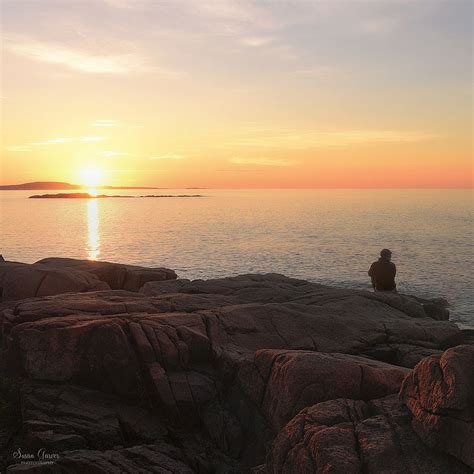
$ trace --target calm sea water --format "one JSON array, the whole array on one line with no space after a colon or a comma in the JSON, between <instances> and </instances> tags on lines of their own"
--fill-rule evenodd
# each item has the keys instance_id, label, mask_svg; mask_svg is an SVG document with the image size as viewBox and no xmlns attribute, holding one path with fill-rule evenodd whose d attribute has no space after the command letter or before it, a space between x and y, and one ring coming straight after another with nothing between
<instances>
[{"instance_id":1,"label":"calm sea water","mask_svg":"<svg viewBox=\"0 0 474 474\"><path fill-rule=\"evenodd\" d=\"M250 272L276 272L321 283L347 287L370 288L367 269L382 247L391 248L398 269L397 280L399 291L425 297L444 296L451 302L452 319L474 327L473 228L473 190L167 190L155 192L170 194L205 194L201 198L123 199L87 200L36 200L26 199L36 191L0 191L1 231L1 251L6 259L30 262L49 256L59 256L96 259L150 266L164 266L175 269L181 278L210 278ZM143 194L143 191L118 191L119 194Z\"/></svg>"}]
</instances>

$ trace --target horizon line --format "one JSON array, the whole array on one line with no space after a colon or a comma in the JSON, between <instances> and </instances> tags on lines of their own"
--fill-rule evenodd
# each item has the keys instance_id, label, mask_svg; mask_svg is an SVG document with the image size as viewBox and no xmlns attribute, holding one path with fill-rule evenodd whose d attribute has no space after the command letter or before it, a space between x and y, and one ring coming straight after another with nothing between
<instances>
[{"instance_id":1,"label":"horizon line","mask_svg":"<svg viewBox=\"0 0 474 474\"><path fill-rule=\"evenodd\" d=\"M289 186L249 187L223 187L201 186L151 186L129 185L120 186L112 185L108 185L94 186L94 188L105 188L140 189L202 189L225 190L230 190L234 189L239 190L250 190L254 189L259 190L269 189L278 190L321 189L332 189L336 190L345 189L353 190L364 189L382 190L391 189L411 189L415 190L419 189L448 190L458 189L462 190L466 189L474 190L474 184L470 186L390 186L386 187L374 186L303 186L299 187ZM10 190L4 189L0 189L0 191L32 191L27 189L14 189ZM9 186L20 186L17 184L0 184L0 187ZM92 186L82 185L76 185L89 190Z\"/></svg>"}]
</instances>

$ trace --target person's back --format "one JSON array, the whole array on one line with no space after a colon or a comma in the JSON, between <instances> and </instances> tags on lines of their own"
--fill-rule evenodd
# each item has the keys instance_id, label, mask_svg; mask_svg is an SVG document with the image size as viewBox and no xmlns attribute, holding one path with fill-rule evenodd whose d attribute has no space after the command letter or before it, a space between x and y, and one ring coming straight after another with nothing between
<instances>
[{"instance_id":1,"label":"person's back","mask_svg":"<svg viewBox=\"0 0 474 474\"><path fill-rule=\"evenodd\" d=\"M395 274L396 276L396 266L391 260L391 251L387 249L382 249L379 260L373 263L369 269L368 273L372 280L372 284L375 291L396 291Z\"/></svg>"}]
</instances>

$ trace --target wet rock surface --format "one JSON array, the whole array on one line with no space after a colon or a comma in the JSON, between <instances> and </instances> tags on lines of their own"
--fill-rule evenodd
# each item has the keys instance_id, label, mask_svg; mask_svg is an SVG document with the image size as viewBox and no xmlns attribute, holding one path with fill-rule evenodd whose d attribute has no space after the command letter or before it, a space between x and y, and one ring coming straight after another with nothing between
<instances>
[{"instance_id":1,"label":"wet rock surface","mask_svg":"<svg viewBox=\"0 0 474 474\"><path fill-rule=\"evenodd\" d=\"M41 446L60 455L48 472L342 472L466 472L470 458L445 447L452 429L471 437L473 433L449 424L435 435L437 442L427 441L418 426L417 396L410 386L432 389L440 373L430 369L427 376L411 381L430 360L457 360L449 351L472 350L472 346L449 347L465 337L453 322L428 317L441 311L426 310L426 303L409 297L327 287L274 274L250 275L207 281L168 280L145 282L137 292L114 289L92 292L77 292L4 303L1 318L4 343L3 364L6 374L17 382L22 421L6 452L18 448L34 450ZM448 391L461 403L453 408L472 421L467 407L473 402L459 387L470 360L461 362ZM94 270L109 287L125 288L126 279L100 264ZM12 472L45 468L18 464L8 454L3 464ZM397 395L403 383L403 401Z\"/></svg>"}]
</instances>

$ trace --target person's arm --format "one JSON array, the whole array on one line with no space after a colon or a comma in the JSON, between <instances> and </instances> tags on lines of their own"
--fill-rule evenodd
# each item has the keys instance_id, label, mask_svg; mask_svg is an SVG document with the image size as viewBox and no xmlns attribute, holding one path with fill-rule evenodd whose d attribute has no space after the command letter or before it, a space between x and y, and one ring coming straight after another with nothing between
<instances>
[{"instance_id":1,"label":"person's arm","mask_svg":"<svg viewBox=\"0 0 474 474\"><path fill-rule=\"evenodd\" d=\"M374 262L370 267L368 271L368 275L372 277L373 277L374 273Z\"/></svg>"},{"instance_id":2,"label":"person's arm","mask_svg":"<svg viewBox=\"0 0 474 474\"><path fill-rule=\"evenodd\" d=\"M396 275L396 266L393 262L392 265L392 275L394 279Z\"/></svg>"}]
</instances>

